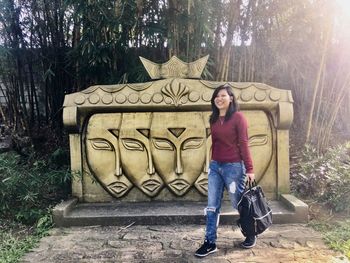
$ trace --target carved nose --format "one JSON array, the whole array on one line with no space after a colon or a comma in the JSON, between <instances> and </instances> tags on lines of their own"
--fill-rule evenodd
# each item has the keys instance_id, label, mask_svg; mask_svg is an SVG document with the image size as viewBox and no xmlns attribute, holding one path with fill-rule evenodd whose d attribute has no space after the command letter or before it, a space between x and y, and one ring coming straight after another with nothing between
<instances>
[{"instance_id":1,"label":"carved nose","mask_svg":"<svg viewBox=\"0 0 350 263\"><path fill-rule=\"evenodd\" d=\"M176 167L175 171L177 175L181 175L183 173L183 169L182 165L181 158L180 150L177 150L176 163Z\"/></svg>"},{"instance_id":2,"label":"carved nose","mask_svg":"<svg viewBox=\"0 0 350 263\"><path fill-rule=\"evenodd\" d=\"M116 164L115 171L115 175L118 177L122 175L122 168L120 164L120 159L118 154L116 157Z\"/></svg>"},{"instance_id":3,"label":"carved nose","mask_svg":"<svg viewBox=\"0 0 350 263\"><path fill-rule=\"evenodd\" d=\"M177 175L179 175L183 174L183 170L181 164L179 166L178 164L175 171Z\"/></svg>"},{"instance_id":4,"label":"carved nose","mask_svg":"<svg viewBox=\"0 0 350 263\"><path fill-rule=\"evenodd\" d=\"M151 175L155 174L155 169L153 163L152 155L151 154L149 150L148 152L148 163L147 174Z\"/></svg>"},{"instance_id":5,"label":"carved nose","mask_svg":"<svg viewBox=\"0 0 350 263\"><path fill-rule=\"evenodd\" d=\"M117 167L115 170L115 175L118 177L122 175L122 171L121 167Z\"/></svg>"},{"instance_id":6,"label":"carved nose","mask_svg":"<svg viewBox=\"0 0 350 263\"><path fill-rule=\"evenodd\" d=\"M151 167L150 165L148 169L147 167L147 174L152 175L155 173L155 170L152 164Z\"/></svg>"},{"instance_id":7,"label":"carved nose","mask_svg":"<svg viewBox=\"0 0 350 263\"><path fill-rule=\"evenodd\" d=\"M204 173L208 173L208 169L209 171L208 166L206 163L205 163L203 171Z\"/></svg>"}]
</instances>

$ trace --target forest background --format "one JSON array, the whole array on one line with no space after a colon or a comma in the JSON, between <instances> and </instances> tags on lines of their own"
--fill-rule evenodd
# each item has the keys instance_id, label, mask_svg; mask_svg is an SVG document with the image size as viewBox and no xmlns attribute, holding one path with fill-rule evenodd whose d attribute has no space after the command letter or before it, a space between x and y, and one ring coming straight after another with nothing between
<instances>
[{"instance_id":1,"label":"forest background","mask_svg":"<svg viewBox=\"0 0 350 263\"><path fill-rule=\"evenodd\" d=\"M62 111L64 96L96 84L108 84L142 82L150 80L139 59L139 55L158 63L163 63L174 55L189 63L208 54L210 58L201 78L209 80L237 82L261 82L277 88L291 90L294 101L294 119L291 129L291 189L299 197L327 205L327 210L344 212L348 218L350 211L350 142L350 82L350 0L127 0L0 0L0 146L7 142L11 151L0 155L0 262L14 262L38 240L52 224L50 212L53 205L69 196L70 184L68 135L63 126ZM345 253L350 259L350 220L340 225L331 224L328 240L332 247ZM18 221L30 226L17 225Z\"/></svg>"},{"instance_id":2,"label":"forest background","mask_svg":"<svg viewBox=\"0 0 350 263\"><path fill-rule=\"evenodd\" d=\"M292 90L295 115L292 129L297 127L298 144L313 143L319 152L326 150L333 140L339 141L350 137L350 14L350 5L347 0L328 1L324 0L126 0L0 0L0 95L2 99L0 114L3 129L11 132L15 144L19 150L23 149L23 143L34 146L45 143L44 138L55 136L59 141L65 138L62 122L62 106L65 94L82 90L93 84L111 84L131 82L143 82L149 79L139 60L138 55L156 62L166 62L173 54L189 63L209 53L209 63L203 75L204 79L220 81L249 82L262 82L277 88Z\"/></svg>"}]
</instances>

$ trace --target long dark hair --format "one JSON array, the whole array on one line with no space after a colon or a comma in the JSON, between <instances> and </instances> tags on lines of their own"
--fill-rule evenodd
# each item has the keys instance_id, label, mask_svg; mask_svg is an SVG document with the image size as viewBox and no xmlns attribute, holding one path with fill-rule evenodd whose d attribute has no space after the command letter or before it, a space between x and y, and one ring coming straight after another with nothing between
<instances>
[{"instance_id":1,"label":"long dark hair","mask_svg":"<svg viewBox=\"0 0 350 263\"><path fill-rule=\"evenodd\" d=\"M227 121L232 115L234 113L237 111L239 111L239 107L236 99L234 95L230 86L226 85L222 85L218 87L217 87L213 93L211 100L212 113L209 119L210 124L212 124L216 122L218 120L219 116L219 110L216 106L215 103L215 99L220 91L222 90L226 90L228 94L232 99L232 102L230 102L229 107L226 113L225 117L225 121Z\"/></svg>"}]
</instances>

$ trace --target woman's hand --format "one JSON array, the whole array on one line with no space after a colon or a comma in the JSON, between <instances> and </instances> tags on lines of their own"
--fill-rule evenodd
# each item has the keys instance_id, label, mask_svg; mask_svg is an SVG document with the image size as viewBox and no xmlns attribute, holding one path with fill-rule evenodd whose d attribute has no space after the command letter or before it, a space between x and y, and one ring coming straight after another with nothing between
<instances>
[{"instance_id":1,"label":"woman's hand","mask_svg":"<svg viewBox=\"0 0 350 263\"><path fill-rule=\"evenodd\" d=\"M247 173L246 175L249 182L253 182L255 180L255 176L254 173Z\"/></svg>"}]
</instances>

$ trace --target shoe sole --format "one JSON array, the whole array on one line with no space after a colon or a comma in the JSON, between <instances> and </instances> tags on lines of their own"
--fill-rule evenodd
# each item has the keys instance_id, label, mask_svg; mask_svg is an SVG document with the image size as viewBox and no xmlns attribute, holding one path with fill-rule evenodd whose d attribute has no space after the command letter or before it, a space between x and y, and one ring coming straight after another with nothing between
<instances>
[{"instance_id":1,"label":"shoe sole","mask_svg":"<svg viewBox=\"0 0 350 263\"><path fill-rule=\"evenodd\" d=\"M249 246L248 246L241 244L241 247L247 249L252 248L256 246L256 241L255 243Z\"/></svg>"},{"instance_id":2,"label":"shoe sole","mask_svg":"<svg viewBox=\"0 0 350 263\"><path fill-rule=\"evenodd\" d=\"M200 257L204 257L210 254L217 252L218 250L219 249L215 248L216 249L209 252L206 254L195 254L195 256Z\"/></svg>"}]
</instances>

